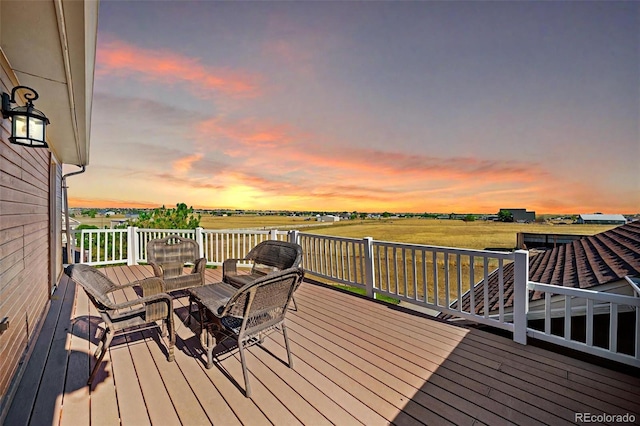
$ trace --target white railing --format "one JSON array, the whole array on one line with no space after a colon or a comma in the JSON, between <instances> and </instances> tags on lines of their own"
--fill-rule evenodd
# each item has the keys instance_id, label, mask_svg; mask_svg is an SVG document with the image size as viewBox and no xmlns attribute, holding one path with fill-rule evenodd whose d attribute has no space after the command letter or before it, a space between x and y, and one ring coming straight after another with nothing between
<instances>
[{"instance_id":1,"label":"white railing","mask_svg":"<svg viewBox=\"0 0 640 426\"><path fill-rule=\"evenodd\" d=\"M512 253L377 241L369 237L360 239L273 230L161 230L130 227L126 229L86 229L74 232L73 244L80 248L80 262L94 265L107 265L121 263L132 265L146 261L146 246L149 240L175 234L194 239L199 243L201 254L209 265L220 265L228 258L243 258L252 247L267 239L296 241L303 247L302 266L310 276L364 289L368 297L387 296L411 304L513 332L514 341L525 344L528 336L631 365L640 367L640 298L538 283L528 282L529 270L528 252L520 250ZM620 351L618 347L619 315L633 315L634 349ZM529 296L532 291L544 293L544 310L529 312ZM504 284L505 268L512 263L514 279L513 294L507 294ZM572 335L572 322L582 317L585 322L585 337ZM607 341L604 345L599 329L606 320ZM544 327L532 328L529 322L544 318ZM514 306L506 308L504 303L511 296ZM497 311L490 311L490 306L497 306ZM484 307L476 312L476 306ZM469 303L455 303L464 300Z\"/></svg>"},{"instance_id":2,"label":"white railing","mask_svg":"<svg viewBox=\"0 0 640 426\"><path fill-rule=\"evenodd\" d=\"M214 265L222 265L225 259L236 258L244 258L247 253L256 245L261 242L267 240L287 240L290 233L286 231L270 230L235 230L201 230L201 237L200 246L203 251L203 255L207 260L207 264Z\"/></svg>"},{"instance_id":3,"label":"white railing","mask_svg":"<svg viewBox=\"0 0 640 426\"><path fill-rule=\"evenodd\" d=\"M197 230L181 229L150 229L133 227L133 234L135 237L133 241L134 252L135 256L132 264L136 264L140 262L147 262L146 248L149 240L164 238L170 235L178 235L183 238L190 239L196 239L196 234Z\"/></svg>"},{"instance_id":4,"label":"white railing","mask_svg":"<svg viewBox=\"0 0 640 426\"><path fill-rule=\"evenodd\" d=\"M530 281L527 286L528 290L544 293L544 313L542 317L544 325L541 329L527 328L527 335L531 337L634 366L640 367L640 298L636 297L539 283ZM628 353L621 352L618 343L619 327L621 314L633 317L635 335L633 348L624 348ZM581 331L578 336L574 336L574 329ZM576 327L578 321L585 323Z\"/></svg>"},{"instance_id":5,"label":"white railing","mask_svg":"<svg viewBox=\"0 0 640 426\"><path fill-rule=\"evenodd\" d=\"M368 296L384 295L415 305L446 313L517 333L513 317L507 318L504 313L504 267L507 262L514 262L519 255L521 264L528 264L527 252L512 253L451 248L391 242L377 241L370 238L358 239L299 233L298 240L303 249L303 266L307 272L319 277L340 283L365 289ZM476 294L468 290L481 281L485 284L481 295L485 308L483 312L475 312ZM528 273L528 268L519 268L518 282L519 292L524 295ZM489 294L488 277L494 273L499 279L499 291L497 295ZM498 297L499 316L489 315L490 298ZM472 302L466 307L461 303L456 305L455 309L451 307L454 300L460 300L468 291ZM525 341L525 329L521 325L517 331L518 341ZM518 309L524 314L527 304L523 300Z\"/></svg>"},{"instance_id":6,"label":"white railing","mask_svg":"<svg viewBox=\"0 0 640 426\"><path fill-rule=\"evenodd\" d=\"M174 234L197 241L200 248L200 256L206 258L208 265L220 265L228 258L243 258L251 248L260 242L269 239L287 240L290 232L274 230L206 230L200 227L194 230L162 229L151 229L132 227L125 229L94 229L72 230L74 237L72 243L73 249L80 247L80 262L96 266L123 263L133 265L147 261L146 248L149 241L153 239L164 238L169 235Z\"/></svg>"},{"instance_id":7,"label":"white railing","mask_svg":"<svg viewBox=\"0 0 640 426\"><path fill-rule=\"evenodd\" d=\"M126 229L84 229L80 231L75 230L71 231L74 236L75 247L80 247L80 263L85 263L91 265L104 265L122 263L127 262L127 245L128 233Z\"/></svg>"},{"instance_id":8,"label":"white railing","mask_svg":"<svg viewBox=\"0 0 640 426\"><path fill-rule=\"evenodd\" d=\"M303 250L303 260L302 264L305 270L317 276L336 282L356 287L366 288L365 269L365 244L362 239L358 239L299 233L297 239Z\"/></svg>"}]
</instances>

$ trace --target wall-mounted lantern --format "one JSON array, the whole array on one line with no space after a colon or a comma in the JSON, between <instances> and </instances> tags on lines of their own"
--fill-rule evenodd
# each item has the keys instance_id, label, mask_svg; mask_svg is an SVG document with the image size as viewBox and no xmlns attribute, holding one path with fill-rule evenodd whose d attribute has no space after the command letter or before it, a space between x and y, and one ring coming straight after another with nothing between
<instances>
[{"instance_id":1,"label":"wall-mounted lantern","mask_svg":"<svg viewBox=\"0 0 640 426\"><path fill-rule=\"evenodd\" d=\"M26 86L15 86L11 92L11 96L6 93L2 93L2 114L3 118L12 118L12 125L11 136L9 139L10 143L31 147L40 147L47 148L48 146L45 140L45 128L49 123L49 119L40 111L34 108L33 103L39 96L36 91ZM24 89L28 91L24 96L28 103L24 106L18 106L11 109L11 104L16 104L15 94L18 89Z\"/></svg>"}]
</instances>

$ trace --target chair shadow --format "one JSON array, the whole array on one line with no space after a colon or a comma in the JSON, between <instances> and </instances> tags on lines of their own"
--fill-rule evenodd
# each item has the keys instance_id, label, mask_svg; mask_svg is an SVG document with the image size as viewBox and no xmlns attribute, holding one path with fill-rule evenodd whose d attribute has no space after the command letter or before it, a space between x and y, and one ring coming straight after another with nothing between
<instances>
[{"instance_id":1,"label":"chair shadow","mask_svg":"<svg viewBox=\"0 0 640 426\"><path fill-rule=\"evenodd\" d=\"M67 374L67 388L69 388L69 382L74 389L66 389L69 391L77 390L87 385L88 378L97 361L93 352L72 351L69 356L69 371ZM162 337L160 326L151 328L133 329L125 333L119 333L115 335L110 345L109 350L117 349L120 345L126 344L130 345L140 343L151 338L161 349L166 358L168 355L168 351L166 337ZM71 334L76 337L87 340L96 348L100 341L105 330L102 325L103 319L97 316L85 315L74 318L71 323ZM111 375L105 368L110 359L110 354L106 354L102 360L91 386L92 390ZM71 365L80 364L84 365L85 361L81 359L74 359L79 357L88 359L89 369L87 375L84 367L80 367L77 372L71 370ZM179 339L176 339L176 347Z\"/></svg>"}]
</instances>

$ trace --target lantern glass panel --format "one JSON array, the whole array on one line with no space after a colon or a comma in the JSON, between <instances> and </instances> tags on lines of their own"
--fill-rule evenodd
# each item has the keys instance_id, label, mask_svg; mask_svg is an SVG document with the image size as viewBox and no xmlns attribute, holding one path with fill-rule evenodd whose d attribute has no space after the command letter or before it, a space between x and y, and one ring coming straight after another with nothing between
<instances>
[{"instance_id":1,"label":"lantern glass panel","mask_svg":"<svg viewBox=\"0 0 640 426\"><path fill-rule=\"evenodd\" d=\"M29 138L39 141L44 141L44 123L41 119L30 117L29 120L29 131L30 133Z\"/></svg>"},{"instance_id":2,"label":"lantern glass panel","mask_svg":"<svg viewBox=\"0 0 640 426\"><path fill-rule=\"evenodd\" d=\"M14 130L13 135L17 138L28 138L27 131L27 117L17 115L13 117L13 124Z\"/></svg>"}]
</instances>

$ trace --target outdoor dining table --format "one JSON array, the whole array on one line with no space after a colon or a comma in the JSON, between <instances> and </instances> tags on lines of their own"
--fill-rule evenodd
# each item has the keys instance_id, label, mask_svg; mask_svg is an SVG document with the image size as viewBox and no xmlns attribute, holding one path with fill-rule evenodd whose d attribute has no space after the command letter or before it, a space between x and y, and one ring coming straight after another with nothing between
<instances>
[{"instance_id":1,"label":"outdoor dining table","mask_svg":"<svg viewBox=\"0 0 640 426\"><path fill-rule=\"evenodd\" d=\"M218 317L214 313L219 307L224 306L237 290L237 288L227 283L219 282L189 289L189 321L191 320L192 306L194 303L198 306L200 329L200 341L207 354L207 363L206 368L209 369L213 366L213 350L216 345L216 340L215 333L223 329Z\"/></svg>"}]
</instances>

